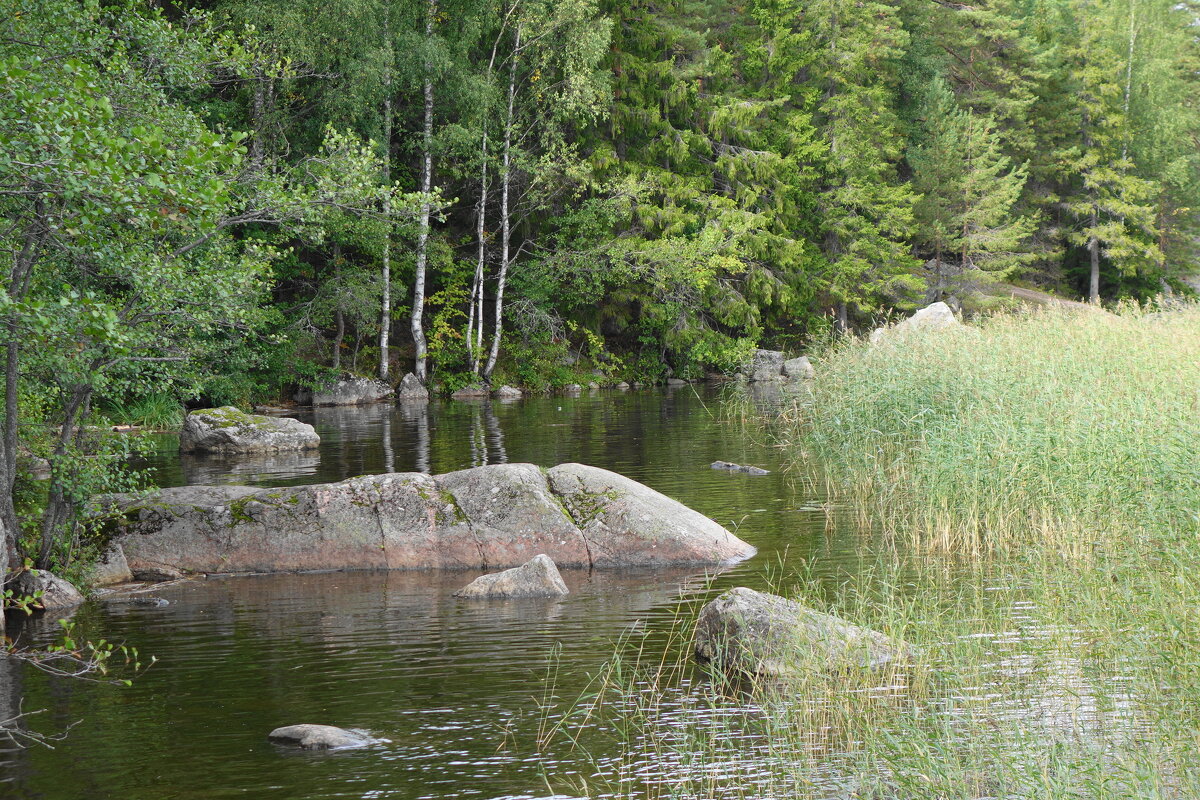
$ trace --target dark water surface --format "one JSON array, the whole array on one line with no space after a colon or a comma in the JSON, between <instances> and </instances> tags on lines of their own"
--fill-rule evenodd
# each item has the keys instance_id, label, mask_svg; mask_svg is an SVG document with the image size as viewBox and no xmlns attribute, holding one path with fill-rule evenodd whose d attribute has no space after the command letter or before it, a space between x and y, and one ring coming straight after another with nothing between
<instances>
[{"instance_id":1,"label":"dark water surface","mask_svg":"<svg viewBox=\"0 0 1200 800\"><path fill-rule=\"evenodd\" d=\"M562 601L466 602L450 596L475 573L339 573L199 580L163 590L166 608L84 606L75 617L85 633L131 644L160 661L129 688L53 679L29 670L0 674L0 714L22 699L25 710L46 709L29 723L37 730L54 733L78 722L54 749L0 750L0 798L126 800L145 798L426 798L544 796L612 775L608 753L536 747L537 734L555 719L539 710L554 672L553 693L569 700L587 691L588 674L599 670L623 638L662 638L676 615L731 584L765 589L803 566L831 579L855 567L855 543L827 529L823 501L779 469L779 457L756 427L742 425L717 392L687 386L677 390L524 399L517 402L445 402L409 408L318 409L296 414L315 425L323 440L319 454L254 460L179 458L174 437L164 437L153 463L160 484L233 483L269 486L308 484L389 471L443 472L486 463L531 462L546 466L571 460L612 469L676 498L732 529L759 548L758 556L717 577L698 571L564 573L572 593ZM278 749L265 739L271 728L302 721L361 728L391 741L358 752L306 753ZM769 468L771 475L752 476L713 471L708 464L719 459ZM631 780L669 780L671 765L647 761ZM23 632L30 641L52 637L54 624L46 619Z\"/></svg>"}]
</instances>

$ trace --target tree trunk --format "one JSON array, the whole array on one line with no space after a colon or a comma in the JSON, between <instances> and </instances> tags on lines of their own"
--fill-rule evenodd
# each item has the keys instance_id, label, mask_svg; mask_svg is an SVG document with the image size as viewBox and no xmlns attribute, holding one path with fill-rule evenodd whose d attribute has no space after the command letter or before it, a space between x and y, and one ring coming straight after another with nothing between
<instances>
[{"instance_id":1,"label":"tree trunk","mask_svg":"<svg viewBox=\"0 0 1200 800\"><path fill-rule=\"evenodd\" d=\"M485 223L488 189L487 155L488 149L487 123L485 118L482 134L480 192L477 208L477 263L472 288L466 341L469 353L469 362L472 373L479 375L482 342L483 318L484 272L486 251L485 242Z\"/></svg>"},{"instance_id":2,"label":"tree trunk","mask_svg":"<svg viewBox=\"0 0 1200 800\"><path fill-rule=\"evenodd\" d=\"M340 267L341 255L340 244L334 243L333 249L335 298L335 317L336 331L332 353L332 369L340 370L341 356L340 352L344 338L345 330L345 321L342 306L341 265Z\"/></svg>"},{"instance_id":3,"label":"tree trunk","mask_svg":"<svg viewBox=\"0 0 1200 800\"><path fill-rule=\"evenodd\" d=\"M501 344L503 328L503 299L508 269L510 265L511 222L510 196L512 164L512 136L514 125L516 78L516 68L521 46L521 28L519 23L515 31L513 52L511 56L504 133L501 185L501 252L495 300L495 314L494 333L487 362L482 375L485 382L489 382L496 364Z\"/></svg>"},{"instance_id":4,"label":"tree trunk","mask_svg":"<svg viewBox=\"0 0 1200 800\"><path fill-rule=\"evenodd\" d=\"M1099 244L1097 236L1093 233L1087 242L1090 264L1090 273L1088 301L1094 304L1098 304L1100 300L1099 293L1099 279L1100 275L1099 260ZM1091 216L1091 225L1094 232L1098 222L1098 215L1097 210L1094 205Z\"/></svg>"},{"instance_id":5,"label":"tree trunk","mask_svg":"<svg viewBox=\"0 0 1200 800\"><path fill-rule=\"evenodd\" d=\"M392 227L390 195L385 195L383 211L384 221L384 238L381 271L381 298L379 344L379 379L388 381L390 364L389 345L392 312L391 303L391 241ZM383 139L383 175L385 187L391 187L391 151L393 119L391 84L394 63L388 7L385 3L384 17L385 55Z\"/></svg>"},{"instance_id":6,"label":"tree trunk","mask_svg":"<svg viewBox=\"0 0 1200 800\"><path fill-rule=\"evenodd\" d=\"M6 580L8 570L16 568L20 563L19 540L19 526L13 501L19 433L18 389L21 333L19 316L12 312L3 323L5 363L3 436L0 445L0 549L0 585ZM47 233L42 222L47 212L43 201L39 200L34 202L34 215L23 236L22 247L14 259L5 289L12 301L22 300L28 292L34 266L38 258Z\"/></svg>"},{"instance_id":7,"label":"tree trunk","mask_svg":"<svg viewBox=\"0 0 1200 800\"><path fill-rule=\"evenodd\" d=\"M423 83L424 105L423 136L422 140L421 191L425 196L421 204L416 253L416 262L411 321L411 330L414 343L414 373L423 384L427 381L427 344L423 326L423 311L430 227L431 205L428 198L432 185L433 101L432 63L427 53L425 60ZM425 28L426 48L432 47L434 21L437 11L436 0L428 0Z\"/></svg>"},{"instance_id":8,"label":"tree trunk","mask_svg":"<svg viewBox=\"0 0 1200 800\"><path fill-rule=\"evenodd\" d=\"M76 443L82 422L86 419L92 393L91 386L75 386L66 404L58 441L51 459L52 469L48 501L42 517L40 545L35 565L38 569L50 569L57 534L73 513L73 502L66 492L61 460L71 445Z\"/></svg>"}]
</instances>

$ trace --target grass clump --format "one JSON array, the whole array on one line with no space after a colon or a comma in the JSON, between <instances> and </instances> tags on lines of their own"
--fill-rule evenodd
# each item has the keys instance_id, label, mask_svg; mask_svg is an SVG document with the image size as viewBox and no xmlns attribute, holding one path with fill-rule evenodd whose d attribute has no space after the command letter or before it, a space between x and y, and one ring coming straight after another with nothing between
<instances>
[{"instance_id":1,"label":"grass clump","mask_svg":"<svg viewBox=\"0 0 1200 800\"><path fill-rule=\"evenodd\" d=\"M1080 554L1116 538L1130 539L1197 532L1200 515L1200 306L1150 314L1132 307L1115 314L1050 309L990 318L981 323L931 334L896 332L875 346L857 340L836 348L822 362L810 395L783 414L782 443L801 460L818 468L833 495L852 502L860 517L917 546L957 553L988 551L1025 542L1055 542Z\"/></svg>"},{"instance_id":2,"label":"grass clump","mask_svg":"<svg viewBox=\"0 0 1200 800\"><path fill-rule=\"evenodd\" d=\"M99 410L102 416L109 424L133 426L162 430L176 429L182 424L185 414L185 409L177 397L168 393L152 393L124 399L101 401Z\"/></svg>"}]
</instances>

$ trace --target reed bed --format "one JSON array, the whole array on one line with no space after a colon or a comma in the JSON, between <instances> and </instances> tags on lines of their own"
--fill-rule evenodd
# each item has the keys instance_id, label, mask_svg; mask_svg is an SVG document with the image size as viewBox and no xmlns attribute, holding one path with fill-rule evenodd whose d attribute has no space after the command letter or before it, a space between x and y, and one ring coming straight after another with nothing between
<instances>
[{"instance_id":1,"label":"reed bed","mask_svg":"<svg viewBox=\"0 0 1200 800\"><path fill-rule=\"evenodd\" d=\"M784 684L700 671L690 660L695 603L683 603L666 635L630 634L584 697L567 704L545 703L540 744L593 754L591 774L569 778L547 775L549 788L577 796L636 798L1026 798L1119 800L1200 798L1200 482L1200 308L1190 307L1157 314L1129 307L1116 314L1048 310L995 318L934 336L895 336L874 347L862 341L839 344L820 359L818 380L770 425L803 476L814 477L857 528L870 567L832 587L812 574L779 575L777 591L815 608L903 639L916 649L913 662L884 674L816 669Z\"/></svg>"}]
</instances>

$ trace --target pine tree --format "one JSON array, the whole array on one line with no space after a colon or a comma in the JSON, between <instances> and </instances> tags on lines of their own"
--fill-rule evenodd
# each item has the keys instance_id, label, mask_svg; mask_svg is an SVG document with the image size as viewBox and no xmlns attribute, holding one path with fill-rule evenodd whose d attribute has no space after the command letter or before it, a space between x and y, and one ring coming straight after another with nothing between
<instances>
[{"instance_id":1,"label":"pine tree","mask_svg":"<svg viewBox=\"0 0 1200 800\"><path fill-rule=\"evenodd\" d=\"M924 106L924 132L907 157L913 172L913 189L921 194L915 206L917 241L932 256L929 299L941 299L967 278L968 282L1001 279L1030 257L1021 248L1035 227L1033 219L1013 215L1027 178L1026 165L1014 166L1002 150L1002 139L992 119L960 108L946 81L940 78L931 83Z\"/></svg>"}]
</instances>

